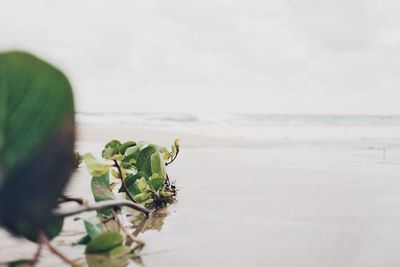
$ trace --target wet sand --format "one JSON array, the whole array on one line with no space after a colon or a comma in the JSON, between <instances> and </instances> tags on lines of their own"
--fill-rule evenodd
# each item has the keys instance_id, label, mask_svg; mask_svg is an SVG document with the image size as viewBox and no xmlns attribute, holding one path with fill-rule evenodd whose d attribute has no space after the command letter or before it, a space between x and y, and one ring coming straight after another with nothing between
<instances>
[{"instance_id":1,"label":"wet sand","mask_svg":"<svg viewBox=\"0 0 400 267\"><path fill-rule=\"evenodd\" d=\"M168 145L178 136L182 139L182 151L178 159L169 169L170 176L176 180L179 189L178 202L169 208L170 216L166 218L162 231L148 231L139 237L147 243L142 253L145 266L308 266L398 266L400 262L400 183L400 151L397 145L387 151L384 159L380 150L374 148L374 141L364 141L357 144L337 141L324 143L286 142L254 142L243 139L222 139L185 134L145 130L85 128L80 130L80 138L77 145L80 152L92 151L98 155L103 144L113 138L143 140ZM0 261L31 256L35 247L32 243L12 238L0 231ZM83 230L82 223L68 220L62 236L53 241L60 249L72 258L82 257L82 249L69 247L68 243L78 239L75 235ZM67 190L68 195L90 197L90 178L82 167L74 176ZM39 266L62 266L60 261L47 253Z\"/></svg>"}]
</instances>

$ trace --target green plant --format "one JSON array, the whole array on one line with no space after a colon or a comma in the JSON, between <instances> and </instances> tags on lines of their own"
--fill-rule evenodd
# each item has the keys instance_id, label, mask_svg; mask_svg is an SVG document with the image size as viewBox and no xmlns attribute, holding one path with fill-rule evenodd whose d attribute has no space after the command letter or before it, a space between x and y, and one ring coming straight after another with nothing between
<instances>
[{"instance_id":1,"label":"green plant","mask_svg":"<svg viewBox=\"0 0 400 267\"><path fill-rule=\"evenodd\" d=\"M72 266L77 265L61 253L49 242L61 232L65 217L88 211L97 211L97 216L83 220L87 234L78 243L86 246L87 262L95 262L95 255L108 258L115 261L138 258L138 253L145 244L137 239L137 235L144 230L153 228L159 230L166 215L162 208L174 202L177 191L167 175L166 167L175 160L179 152L179 140L175 141L170 150L157 145L131 141L123 143L117 140L107 143L102 152L103 162L98 161L92 154L73 154L75 134L74 108L72 90L68 80L60 70L28 53L15 51L0 54L0 225L12 233L38 243L38 248L33 259L16 261L8 264L12 266L28 262L32 266L36 264L41 254L42 245L46 245L50 251ZM89 172L92 176L91 187L96 204L88 205L85 200L63 196L61 194L74 168L78 167L84 161ZM56 209L57 205L67 201L76 201L80 206L76 209L67 211ZM131 214L131 226L134 230L129 230L124 221ZM134 215L124 206L137 211Z\"/></svg>"},{"instance_id":2,"label":"green plant","mask_svg":"<svg viewBox=\"0 0 400 267\"><path fill-rule=\"evenodd\" d=\"M46 244L62 230L63 218L53 218L50 213L57 205L58 198L68 181L73 169L73 151L75 136L74 109L73 95L70 83L64 74L54 66L28 53L19 51L0 52L0 225L14 235L26 238L33 241Z\"/></svg>"},{"instance_id":3,"label":"green plant","mask_svg":"<svg viewBox=\"0 0 400 267\"><path fill-rule=\"evenodd\" d=\"M84 220L84 225L87 233L76 244L86 245L86 253L107 255L112 258L137 258L137 254L145 244L137 239L138 233L150 228L160 229L160 219L166 218L157 211L174 202L177 192L175 187L170 181L166 170L167 166L175 160L180 150L179 145L179 140L175 140L170 150L160 146L143 142L128 141L123 143L117 140L113 140L106 144L102 152L103 161L99 161L89 152L82 157L88 171L92 175L91 188L95 201L101 203L123 199L142 206L152 212L150 221L144 209L140 210L140 206L135 208L146 215L135 214L129 225L134 231L127 229L121 219L129 214L117 205L110 207L98 209L96 216Z\"/></svg>"}]
</instances>

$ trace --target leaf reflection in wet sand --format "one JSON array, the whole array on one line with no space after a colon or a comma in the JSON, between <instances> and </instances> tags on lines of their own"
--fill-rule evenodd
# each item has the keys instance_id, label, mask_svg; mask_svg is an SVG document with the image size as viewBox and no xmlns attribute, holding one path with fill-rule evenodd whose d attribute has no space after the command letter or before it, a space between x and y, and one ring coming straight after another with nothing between
<instances>
[{"instance_id":1,"label":"leaf reflection in wet sand","mask_svg":"<svg viewBox=\"0 0 400 267\"><path fill-rule=\"evenodd\" d=\"M108 253L96 254L86 254L86 261L89 267L124 267L133 261L140 265L144 265L140 256L136 251L136 249L126 251L128 250L119 249L127 246L122 246L115 249ZM163 227L165 218L171 214L166 207L153 212L147 220L142 213L134 212L129 215L131 222L130 221L131 226L128 228L133 229L132 235L136 237L141 233L151 230L161 231L162 227ZM128 239L126 243L131 243Z\"/></svg>"}]
</instances>

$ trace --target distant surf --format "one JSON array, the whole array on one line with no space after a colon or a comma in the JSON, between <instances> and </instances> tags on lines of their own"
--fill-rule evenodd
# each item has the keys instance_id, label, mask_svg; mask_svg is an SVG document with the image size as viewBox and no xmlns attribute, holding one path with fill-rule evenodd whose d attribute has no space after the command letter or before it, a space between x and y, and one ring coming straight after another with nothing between
<instances>
[{"instance_id":1,"label":"distant surf","mask_svg":"<svg viewBox=\"0 0 400 267\"><path fill-rule=\"evenodd\" d=\"M360 140L369 139L392 140L400 140L400 116L394 115L297 115L275 114L247 114L227 113L195 114L171 113L164 114L158 113L98 113L78 112L76 116L79 125L104 127L113 126L132 128L144 128L179 131L215 136L240 137L261 140L341 140Z\"/></svg>"}]
</instances>

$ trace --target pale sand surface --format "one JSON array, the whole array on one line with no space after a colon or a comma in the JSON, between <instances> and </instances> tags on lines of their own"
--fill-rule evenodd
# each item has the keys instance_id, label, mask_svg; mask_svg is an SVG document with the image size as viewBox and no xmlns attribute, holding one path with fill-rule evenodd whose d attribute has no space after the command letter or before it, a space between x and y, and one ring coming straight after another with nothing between
<instances>
[{"instance_id":1,"label":"pale sand surface","mask_svg":"<svg viewBox=\"0 0 400 267\"><path fill-rule=\"evenodd\" d=\"M367 143L351 144L344 142L310 144L306 143L270 142L259 143L241 139L225 139L149 130L144 130L85 128L80 130L80 140L77 145L80 152L92 151L98 155L103 144L113 138L125 140L142 140L169 145L176 136L182 137L182 152L177 160L169 169L170 176L175 179L180 190L178 197L179 202L170 207L170 216L166 218L162 232L150 231L140 236L146 243L143 259L146 266L302 266L306 267L337 266L400 266L400 153L398 148L387 151L386 159L382 159L382 152ZM15 240L2 231L0 237L0 261L30 256L35 246L27 241ZM54 242L60 249L73 258L82 256L82 250L61 244L76 240L79 236L69 236L83 230L82 223L68 220L63 235ZM70 195L90 197L90 178L82 167L74 177L67 191ZM39 266L62 266L58 259L47 255Z\"/></svg>"}]
</instances>

